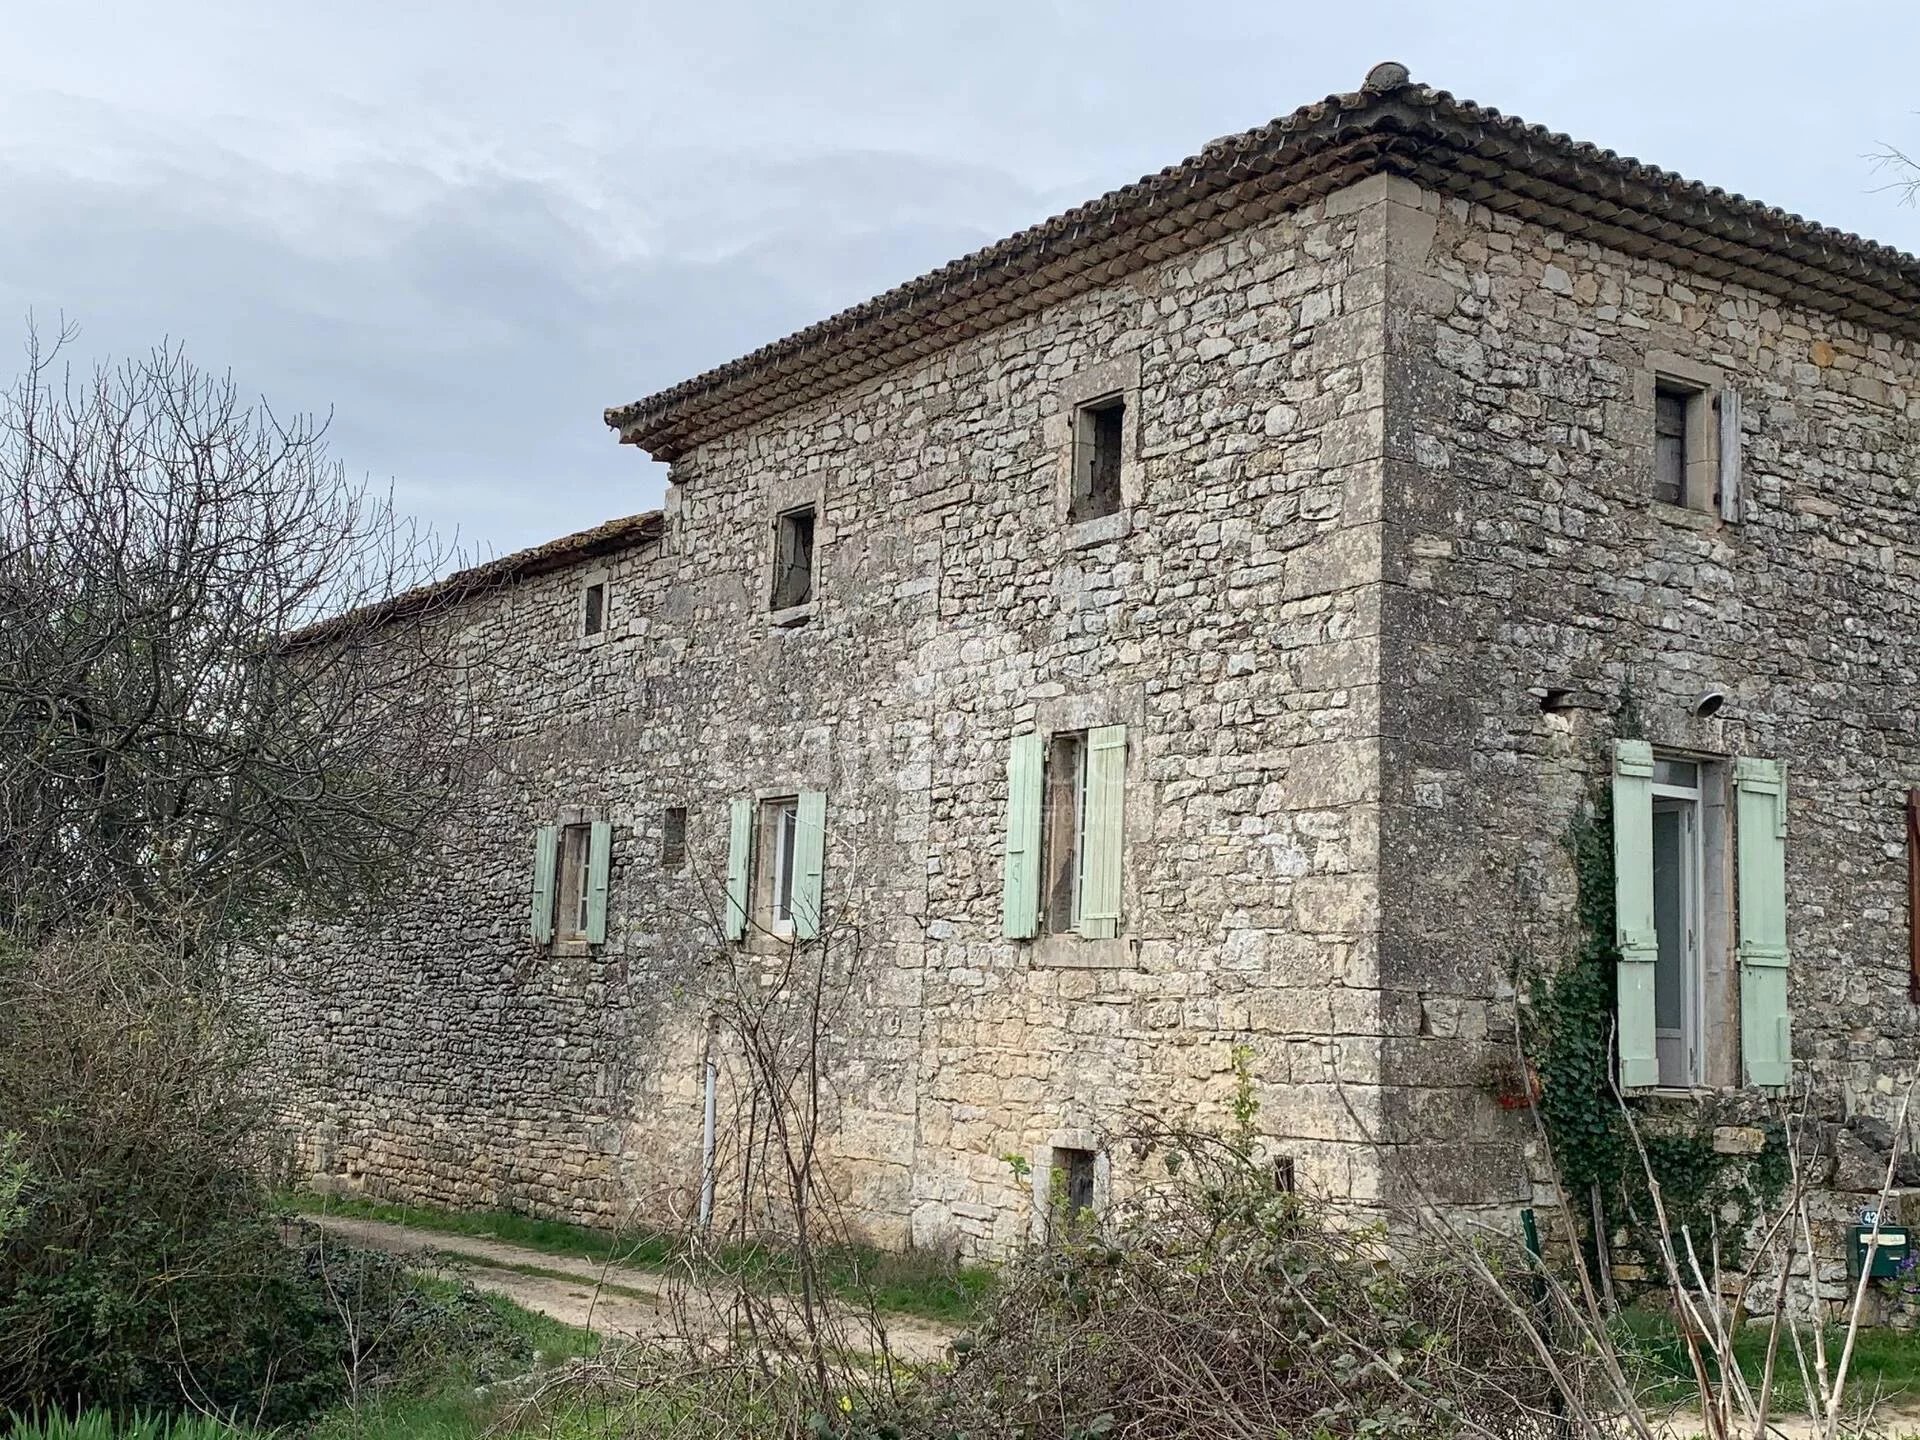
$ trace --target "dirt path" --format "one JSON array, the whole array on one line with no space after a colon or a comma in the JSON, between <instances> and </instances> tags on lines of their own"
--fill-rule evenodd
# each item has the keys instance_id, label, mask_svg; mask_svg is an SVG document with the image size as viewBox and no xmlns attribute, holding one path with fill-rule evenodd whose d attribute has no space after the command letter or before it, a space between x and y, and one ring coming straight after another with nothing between
<instances>
[{"instance_id":1,"label":"dirt path","mask_svg":"<svg viewBox=\"0 0 1920 1440\"><path fill-rule=\"evenodd\" d=\"M573 1326L617 1338L671 1337L679 1332L667 1278L654 1271L551 1254L486 1237L458 1236L368 1219L328 1215L302 1217L355 1245L404 1257L429 1253L459 1262L463 1274L477 1289L506 1297L521 1306ZM884 1338L894 1353L912 1364L930 1363L945 1356L953 1332L930 1323L900 1316L886 1316ZM723 1302L708 1293L682 1286L677 1288L689 1325L699 1333L721 1335L731 1325ZM849 1333L863 1335L867 1347L878 1349L878 1339L867 1322L851 1314L845 1317Z\"/></svg>"}]
</instances>

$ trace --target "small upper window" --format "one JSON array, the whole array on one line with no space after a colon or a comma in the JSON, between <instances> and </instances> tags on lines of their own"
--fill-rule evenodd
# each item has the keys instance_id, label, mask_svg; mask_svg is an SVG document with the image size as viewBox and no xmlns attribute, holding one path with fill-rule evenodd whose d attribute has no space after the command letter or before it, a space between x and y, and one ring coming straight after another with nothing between
<instances>
[{"instance_id":1,"label":"small upper window","mask_svg":"<svg viewBox=\"0 0 1920 1440\"><path fill-rule=\"evenodd\" d=\"M1694 393L1660 381L1655 390L1655 442L1654 499L1678 506L1686 503L1689 461L1688 446L1688 419Z\"/></svg>"},{"instance_id":2,"label":"small upper window","mask_svg":"<svg viewBox=\"0 0 1920 1440\"><path fill-rule=\"evenodd\" d=\"M661 865L665 871L676 872L684 867L686 860L687 809L683 806L671 806L663 808L662 817Z\"/></svg>"},{"instance_id":3,"label":"small upper window","mask_svg":"<svg viewBox=\"0 0 1920 1440\"><path fill-rule=\"evenodd\" d=\"M585 586L582 608L582 635L587 636L599 635L604 629L606 618L606 582L596 582Z\"/></svg>"},{"instance_id":4,"label":"small upper window","mask_svg":"<svg viewBox=\"0 0 1920 1440\"><path fill-rule=\"evenodd\" d=\"M774 572L770 603L773 611L785 610L807 604L812 598L815 509L809 506L779 515L776 521Z\"/></svg>"},{"instance_id":5,"label":"small upper window","mask_svg":"<svg viewBox=\"0 0 1920 1440\"><path fill-rule=\"evenodd\" d=\"M1077 522L1112 514L1122 508L1121 474L1125 423L1125 403L1123 397L1113 396L1083 405L1075 412L1074 431L1073 480L1067 519Z\"/></svg>"}]
</instances>

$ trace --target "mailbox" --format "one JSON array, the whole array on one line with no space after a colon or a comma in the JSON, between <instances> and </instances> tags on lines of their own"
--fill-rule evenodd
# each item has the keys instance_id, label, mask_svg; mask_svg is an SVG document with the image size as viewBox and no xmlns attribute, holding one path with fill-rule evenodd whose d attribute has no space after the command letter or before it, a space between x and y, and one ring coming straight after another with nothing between
<instances>
[{"instance_id":1,"label":"mailbox","mask_svg":"<svg viewBox=\"0 0 1920 1440\"><path fill-rule=\"evenodd\" d=\"M1910 1234L1906 1226L1889 1226L1883 1223L1879 1225L1869 1273L1873 1278L1892 1278L1902 1273L1909 1263L1911 1251ZM1856 1225L1851 1228L1850 1269L1855 1276L1860 1274L1867 1261L1869 1241L1875 1238L1876 1225Z\"/></svg>"}]
</instances>

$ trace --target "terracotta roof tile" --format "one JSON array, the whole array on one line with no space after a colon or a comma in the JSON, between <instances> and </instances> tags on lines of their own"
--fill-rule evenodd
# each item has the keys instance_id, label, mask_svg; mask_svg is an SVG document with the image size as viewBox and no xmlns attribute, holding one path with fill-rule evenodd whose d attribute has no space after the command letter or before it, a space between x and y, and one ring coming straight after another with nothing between
<instances>
[{"instance_id":1,"label":"terracotta roof tile","mask_svg":"<svg viewBox=\"0 0 1920 1440\"><path fill-rule=\"evenodd\" d=\"M669 461L704 440L859 381L1201 245L1374 173L1398 174L1424 186L1706 274L1739 282L1873 328L1920 339L1920 260L1899 250L1818 224L1434 89L1405 83L1328 97L1255 129L1210 143L1197 155L984 248L765 347L635 403L606 410L605 419L623 439Z\"/></svg>"},{"instance_id":2,"label":"terracotta roof tile","mask_svg":"<svg viewBox=\"0 0 1920 1440\"><path fill-rule=\"evenodd\" d=\"M379 603L363 606L296 631L283 642L288 649L312 645L351 631L402 619L420 618L481 594L659 539L662 529L662 512L651 511L620 518L461 570L431 583L410 589Z\"/></svg>"}]
</instances>

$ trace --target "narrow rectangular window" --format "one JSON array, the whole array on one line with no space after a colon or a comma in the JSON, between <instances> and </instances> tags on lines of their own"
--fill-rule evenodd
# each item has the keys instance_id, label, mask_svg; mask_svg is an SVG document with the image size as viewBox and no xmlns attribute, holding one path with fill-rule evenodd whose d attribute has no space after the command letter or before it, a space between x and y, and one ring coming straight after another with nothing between
<instances>
[{"instance_id":1,"label":"narrow rectangular window","mask_svg":"<svg viewBox=\"0 0 1920 1440\"><path fill-rule=\"evenodd\" d=\"M1084 849L1086 763L1086 737L1084 732L1054 734L1049 743L1045 764L1042 842L1042 902L1049 932L1072 933L1079 925Z\"/></svg>"},{"instance_id":2,"label":"narrow rectangular window","mask_svg":"<svg viewBox=\"0 0 1920 1440\"><path fill-rule=\"evenodd\" d=\"M1702 1083L1704 987L1702 940L1705 924L1700 767L1694 762L1656 758L1652 788L1652 894L1656 956L1654 968L1654 1029L1659 1085L1687 1089Z\"/></svg>"},{"instance_id":3,"label":"narrow rectangular window","mask_svg":"<svg viewBox=\"0 0 1920 1440\"><path fill-rule=\"evenodd\" d=\"M603 581L586 585L583 595L582 616L582 636L598 635L605 628L606 610L606 586Z\"/></svg>"},{"instance_id":4,"label":"narrow rectangular window","mask_svg":"<svg viewBox=\"0 0 1920 1440\"><path fill-rule=\"evenodd\" d=\"M1093 1211L1094 1203L1096 1156L1094 1151L1082 1149L1056 1148L1053 1153L1062 1211L1068 1220Z\"/></svg>"},{"instance_id":5,"label":"narrow rectangular window","mask_svg":"<svg viewBox=\"0 0 1920 1440\"><path fill-rule=\"evenodd\" d=\"M759 924L776 936L789 939L794 935L793 906L797 833L800 807L797 795L764 800L759 808L756 850L755 909Z\"/></svg>"},{"instance_id":6,"label":"narrow rectangular window","mask_svg":"<svg viewBox=\"0 0 1920 1440\"><path fill-rule=\"evenodd\" d=\"M776 520L774 575L770 602L772 610L779 611L804 605L812 599L813 558L815 526L815 509L810 506L781 514Z\"/></svg>"},{"instance_id":7,"label":"narrow rectangular window","mask_svg":"<svg viewBox=\"0 0 1920 1440\"><path fill-rule=\"evenodd\" d=\"M1655 390L1655 467L1653 481L1654 499L1677 505L1686 504L1686 483L1689 460L1688 447L1688 413L1693 397L1689 392L1661 381Z\"/></svg>"},{"instance_id":8,"label":"narrow rectangular window","mask_svg":"<svg viewBox=\"0 0 1920 1440\"><path fill-rule=\"evenodd\" d=\"M683 806L667 806L662 811L661 867L666 871L677 872L684 867L686 860L686 843L687 809Z\"/></svg>"},{"instance_id":9,"label":"narrow rectangular window","mask_svg":"<svg viewBox=\"0 0 1920 1440\"><path fill-rule=\"evenodd\" d=\"M1123 500L1121 481L1125 419L1125 400L1117 395L1083 405L1075 412L1074 435L1074 472L1067 519L1077 522L1112 514L1121 509Z\"/></svg>"},{"instance_id":10,"label":"narrow rectangular window","mask_svg":"<svg viewBox=\"0 0 1920 1440\"><path fill-rule=\"evenodd\" d=\"M588 931L588 903L591 889L590 845L591 826L584 824L564 826L561 837L558 931L562 939L577 940L583 938Z\"/></svg>"}]
</instances>

